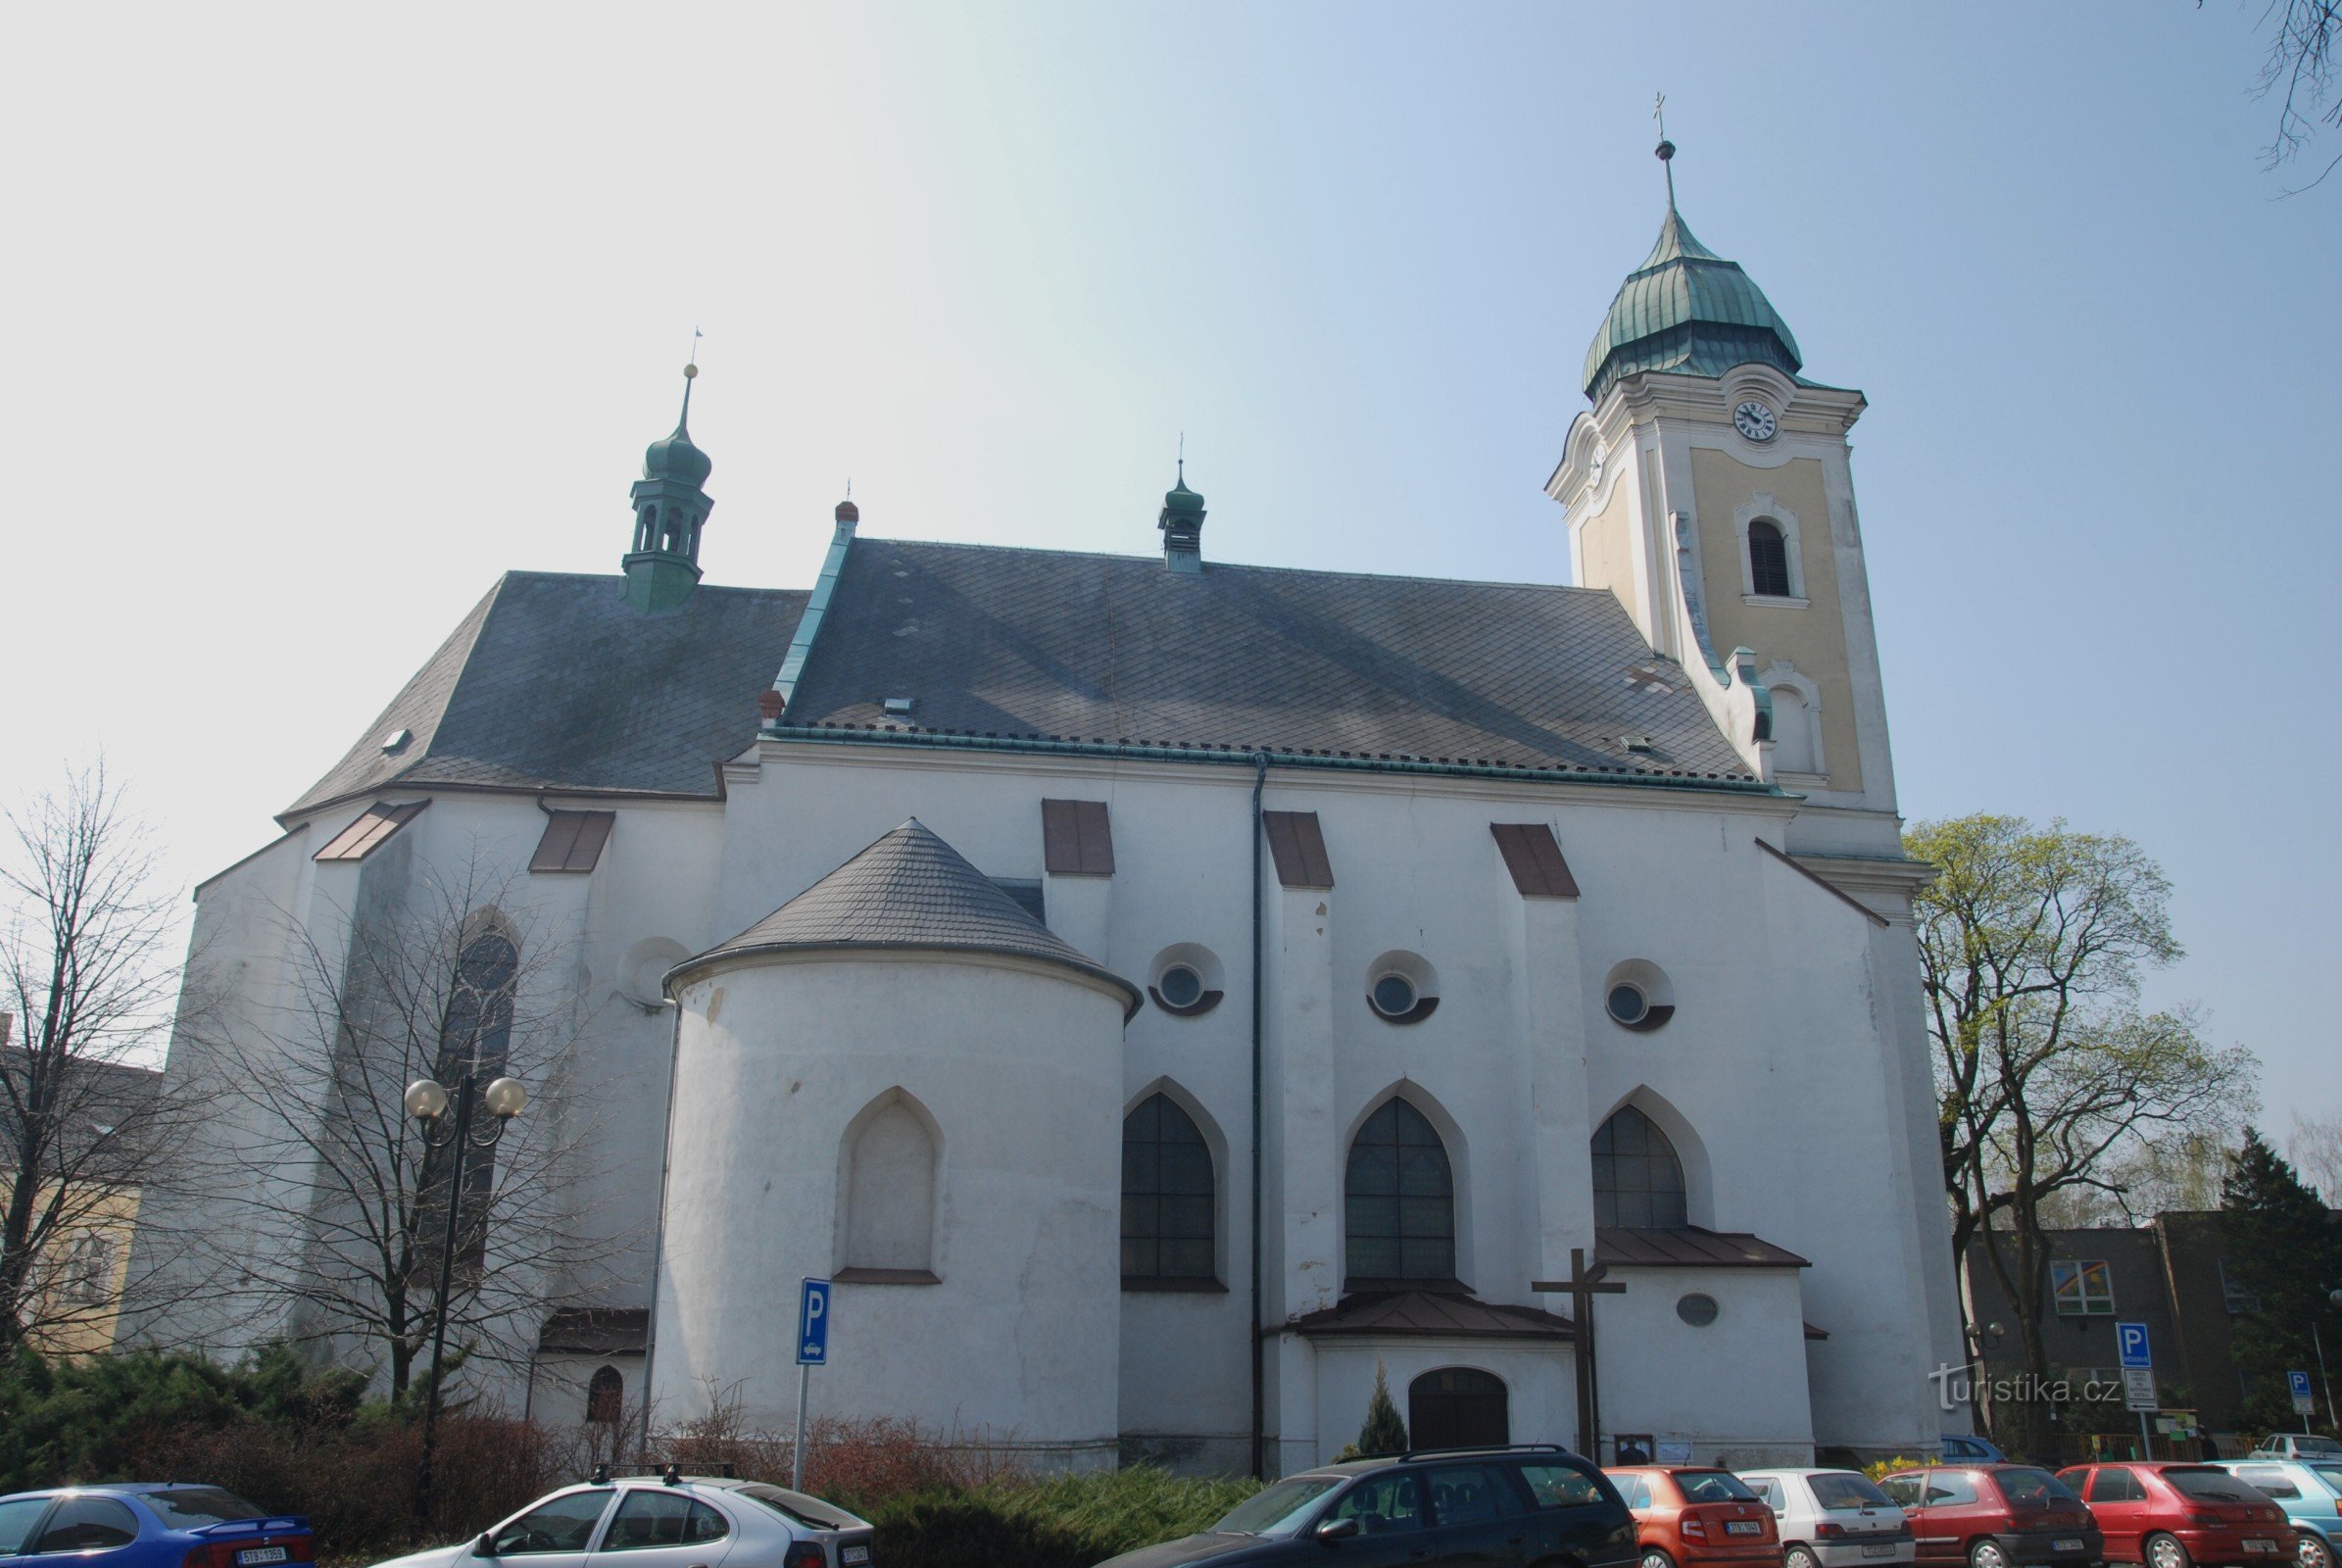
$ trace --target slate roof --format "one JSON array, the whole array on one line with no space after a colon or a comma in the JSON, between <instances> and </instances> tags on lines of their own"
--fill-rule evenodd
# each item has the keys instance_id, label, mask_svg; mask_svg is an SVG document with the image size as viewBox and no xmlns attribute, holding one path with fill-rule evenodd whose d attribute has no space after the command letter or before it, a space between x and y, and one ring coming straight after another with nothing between
<instances>
[{"instance_id":1,"label":"slate roof","mask_svg":"<svg viewBox=\"0 0 2342 1568\"><path fill-rule=\"evenodd\" d=\"M1159 559L857 538L849 552L818 638L783 720L790 735L831 726L921 733L1496 765L1570 773L1621 773L1756 783L1672 661L1655 657L1609 591L1205 564L1201 573L1169 572ZM910 697L908 716L885 713L884 701ZM1629 751L1627 734L1650 737L1649 753Z\"/></svg>"},{"instance_id":2,"label":"slate roof","mask_svg":"<svg viewBox=\"0 0 2342 1568\"><path fill-rule=\"evenodd\" d=\"M1296 1332L1313 1337L1443 1337L1570 1340L1576 1336L1571 1319L1538 1308L1482 1301L1467 1296L1412 1290L1389 1295L1362 1295L1345 1298L1334 1306L1294 1317L1290 1326Z\"/></svg>"},{"instance_id":3,"label":"slate roof","mask_svg":"<svg viewBox=\"0 0 2342 1568\"><path fill-rule=\"evenodd\" d=\"M1811 1267L1810 1260L1748 1233L1718 1233L1693 1227L1680 1230L1601 1227L1596 1232L1596 1262L1613 1266L1773 1267Z\"/></svg>"},{"instance_id":4,"label":"slate roof","mask_svg":"<svg viewBox=\"0 0 2342 1568\"><path fill-rule=\"evenodd\" d=\"M1138 1009L1138 990L1056 936L931 830L914 818L888 832L811 887L737 936L674 966L677 975L728 955L818 949L983 952L1018 956L1058 965L1108 981L1126 997L1126 1016Z\"/></svg>"},{"instance_id":5,"label":"slate roof","mask_svg":"<svg viewBox=\"0 0 2342 1568\"><path fill-rule=\"evenodd\" d=\"M755 742L757 696L771 684L805 601L805 591L701 586L682 608L647 616L622 603L623 577L539 572L506 573L338 763L283 814L286 818L331 802L409 787L442 785L717 797L720 765ZM396 754L383 753L382 739L403 727L412 737Z\"/></svg>"}]
</instances>

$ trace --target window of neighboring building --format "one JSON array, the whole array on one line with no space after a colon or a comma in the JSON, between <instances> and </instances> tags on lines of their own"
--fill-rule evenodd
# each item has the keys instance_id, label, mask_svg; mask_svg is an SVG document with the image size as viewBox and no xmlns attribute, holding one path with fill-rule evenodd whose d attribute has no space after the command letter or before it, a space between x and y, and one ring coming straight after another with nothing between
<instances>
[{"instance_id":1,"label":"window of neighboring building","mask_svg":"<svg viewBox=\"0 0 2342 1568\"><path fill-rule=\"evenodd\" d=\"M2050 1270L2056 1312L2062 1316L2107 1315L2116 1311L2110 1265L2102 1260L2054 1260Z\"/></svg>"},{"instance_id":2,"label":"window of neighboring building","mask_svg":"<svg viewBox=\"0 0 2342 1568\"><path fill-rule=\"evenodd\" d=\"M614 1367L604 1365L593 1374L588 1385L585 1418L589 1423L615 1425L621 1420L623 1393L623 1377Z\"/></svg>"},{"instance_id":3,"label":"window of neighboring building","mask_svg":"<svg viewBox=\"0 0 2342 1568\"><path fill-rule=\"evenodd\" d=\"M1759 596L1787 598L1793 596L1785 536L1779 524L1768 518L1759 518L1750 522L1747 535L1752 592Z\"/></svg>"},{"instance_id":4,"label":"window of neighboring building","mask_svg":"<svg viewBox=\"0 0 2342 1568\"><path fill-rule=\"evenodd\" d=\"M1383 1105L1361 1127L1351 1147L1345 1174L1345 1263L1349 1279L1448 1280L1456 1277L1454 1191L1451 1164L1441 1140L1427 1118L1406 1101L1394 1099Z\"/></svg>"},{"instance_id":5,"label":"window of neighboring building","mask_svg":"<svg viewBox=\"0 0 2342 1568\"><path fill-rule=\"evenodd\" d=\"M2224 1308L2230 1316L2239 1316L2252 1312L2256 1306L2253 1297L2238 1286L2233 1279L2228 1261L2223 1258L2218 1264Z\"/></svg>"},{"instance_id":6,"label":"window of neighboring building","mask_svg":"<svg viewBox=\"0 0 2342 1568\"><path fill-rule=\"evenodd\" d=\"M1121 1204L1121 1272L1124 1280L1216 1281L1214 1174L1210 1151L1193 1118L1169 1097L1159 1092L1147 1098L1126 1117L1123 1139L1123 1175Z\"/></svg>"},{"instance_id":7,"label":"window of neighboring building","mask_svg":"<svg viewBox=\"0 0 2342 1568\"><path fill-rule=\"evenodd\" d=\"M1591 1145L1596 1226L1684 1230L1688 1226L1686 1191L1682 1164L1668 1136L1642 1111L1630 1104L1619 1109L1596 1132Z\"/></svg>"}]
</instances>

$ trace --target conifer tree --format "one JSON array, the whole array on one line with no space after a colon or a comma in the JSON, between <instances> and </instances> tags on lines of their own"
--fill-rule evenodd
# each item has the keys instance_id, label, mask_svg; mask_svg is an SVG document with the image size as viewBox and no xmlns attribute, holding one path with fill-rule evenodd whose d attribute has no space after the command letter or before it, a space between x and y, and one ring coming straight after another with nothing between
<instances>
[{"instance_id":1,"label":"conifer tree","mask_svg":"<svg viewBox=\"0 0 2342 1568\"><path fill-rule=\"evenodd\" d=\"M2327 1293L2342 1286L2342 1247L2323 1202L2253 1129L2248 1129L2245 1144L2222 1187L2228 1283L2250 1300L2233 1328L2233 1355L2246 1387L2245 1418L2258 1429L2280 1430L2297 1425L2284 1376L2290 1370L2317 1371L2313 1325L2330 1345L2342 1348L2342 1316L2330 1306Z\"/></svg>"},{"instance_id":2,"label":"conifer tree","mask_svg":"<svg viewBox=\"0 0 2342 1568\"><path fill-rule=\"evenodd\" d=\"M1402 1453L1408 1446L1407 1430L1389 1391L1385 1366L1378 1360L1375 1384L1365 1421L1355 1446L1362 1455Z\"/></svg>"}]
</instances>

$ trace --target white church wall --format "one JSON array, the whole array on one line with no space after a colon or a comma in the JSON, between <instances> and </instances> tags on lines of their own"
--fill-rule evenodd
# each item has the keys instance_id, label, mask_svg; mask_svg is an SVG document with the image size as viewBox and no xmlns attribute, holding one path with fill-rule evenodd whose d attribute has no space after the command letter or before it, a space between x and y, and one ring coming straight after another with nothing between
<instances>
[{"instance_id":1,"label":"white church wall","mask_svg":"<svg viewBox=\"0 0 2342 1568\"><path fill-rule=\"evenodd\" d=\"M1564 1343L1465 1338L1414 1338L1381 1340L1342 1337L1310 1341L1318 1435L1313 1446L1288 1463L1288 1471L1329 1461L1342 1446L1355 1442L1364 1423L1379 1365L1383 1369L1391 1397L1412 1431L1409 1391L1417 1377L1440 1369L1469 1368L1492 1374L1506 1385L1508 1433L1513 1443L1556 1443L1576 1447L1576 1383L1571 1348Z\"/></svg>"},{"instance_id":2,"label":"white church wall","mask_svg":"<svg viewBox=\"0 0 2342 1568\"><path fill-rule=\"evenodd\" d=\"M841 1147L858 1111L887 1096L914 1097L940 1142L934 1284L838 1283L828 1364L812 1378L815 1414L907 1417L934 1433L1031 1446L1044 1462L1111 1465L1116 1454L1122 1004L1112 995L1064 971L1009 960L946 961L907 957L727 963L685 986L676 1083L676 1122L651 1380L662 1418L678 1422L707 1407L710 1388L736 1389L748 1422L778 1431L794 1421L797 1386L793 1351L799 1279L836 1271Z\"/></svg>"},{"instance_id":3,"label":"white church wall","mask_svg":"<svg viewBox=\"0 0 2342 1568\"><path fill-rule=\"evenodd\" d=\"M1814 1436L1806 1395L1806 1365L1798 1274L1795 1268L1636 1267L1613 1271L1628 1293L1603 1298L1596 1308L1601 1428L1607 1439L1625 1432L1692 1445L1690 1462L1733 1466L1811 1463ZM1702 1327L1685 1320L1676 1303L1698 1295L1715 1302L1716 1316Z\"/></svg>"}]
</instances>

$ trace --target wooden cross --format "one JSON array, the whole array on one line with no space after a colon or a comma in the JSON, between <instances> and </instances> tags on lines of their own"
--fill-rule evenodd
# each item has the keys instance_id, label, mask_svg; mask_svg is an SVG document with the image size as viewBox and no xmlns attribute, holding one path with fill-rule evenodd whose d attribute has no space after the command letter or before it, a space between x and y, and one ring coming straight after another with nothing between
<instances>
[{"instance_id":1,"label":"wooden cross","mask_svg":"<svg viewBox=\"0 0 2342 1568\"><path fill-rule=\"evenodd\" d=\"M1598 1389L1594 1366L1593 1298L1598 1295L1626 1293L1626 1284L1605 1281L1609 1266L1598 1262L1588 1270L1584 1249L1572 1248L1570 1279L1549 1282L1532 1281L1530 1289L1537 1293L1569 1295L1575 1328L1574 1361L1578 1400L1578 1429L1581 1452L1599 1464L1599 1425Z\"/></svg>"}]
</instances>

